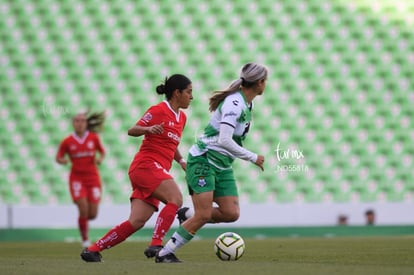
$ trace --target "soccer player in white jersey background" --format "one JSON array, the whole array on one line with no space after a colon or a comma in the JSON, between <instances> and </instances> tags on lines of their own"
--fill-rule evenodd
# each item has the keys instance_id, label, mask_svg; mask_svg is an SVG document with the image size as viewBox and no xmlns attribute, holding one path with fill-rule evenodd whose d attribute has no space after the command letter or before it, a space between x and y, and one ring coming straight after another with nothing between
<instances>
[{"instance_id":1,"label":"soccer player in white jersey background","mask_svg":"<svg viewBox=\"0 0 414 275\"><path fill-rule=\"evenodd\" d=\"M233 81L227 89L222 91L216 91L210 99L209 105L212 115L208 125L205 129L204 133L190 149L187 164L187 173L186 177L189 190L194 206L194 215L183 222L163 248L158 253L155 260L158 263L172 263L181 261L175 255L176 250L190 241L199 229L207 223L234 222L238 220L240 211L237 187L233 173L232 162L237 158L252 162L263 170L264 156L250 151L242 147L242 142L250 128L253 100L257 95L262 95L266 86L268 71L265 66L254 63L247 63L242 67L239 79ZM217 203L217 207L213 207L213 202Z\"/></svg>"}]
</instances>

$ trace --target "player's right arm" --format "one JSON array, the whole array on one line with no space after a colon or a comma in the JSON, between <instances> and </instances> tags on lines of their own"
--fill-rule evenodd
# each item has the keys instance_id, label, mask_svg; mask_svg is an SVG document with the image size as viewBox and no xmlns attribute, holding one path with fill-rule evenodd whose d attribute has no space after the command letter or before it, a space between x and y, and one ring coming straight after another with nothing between
<instances>
[{"instance_id":1,"label":"player's right arm","mask_svg":"<svg viewBox=\"0 0 414 275\"><path fill-rule=\"evenodd\" d=\"M150 126L144 126L138 125L138 124L131 127L128 131L128 135L136 137L147 134L159 134L163 133L164 128L163 127L163 123L159 124L158 124Z\"/></svg>"},{"instance_id":2,"label":"player's right arm","mask_svg":"<svg viewBox=\"0 0 414 275\"><path fill-rule=\"evenodd\" d=\"M154 117L155 117L160 114L159 113L159 109L154 106L153 106L145 113L139 121L128 130L128 135L131 136L138 137L142 135L149 134L162 134L164 130L163 123L163 122L159 124L154 124Z\"/></svg>"},{"instance_id":3,"label":"player's right arm","mask_svg":"<svg viewBox=\"0 0 414 275\"><path fill-rule=\"evenodd\" d=\"M66 157L65 156L66 152L67 152L66 148L67 148L65 141L65 139L60 145L58 151L56 155L56 162L63 165L68 163L68 161Z\"/></svg>"}]
</instances>

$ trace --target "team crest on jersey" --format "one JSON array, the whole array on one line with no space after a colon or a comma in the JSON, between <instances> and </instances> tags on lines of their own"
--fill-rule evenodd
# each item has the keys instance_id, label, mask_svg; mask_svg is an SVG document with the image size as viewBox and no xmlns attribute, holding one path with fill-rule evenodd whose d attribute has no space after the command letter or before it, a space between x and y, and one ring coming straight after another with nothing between
<instances>
[{"instance_id":1,"label":"team crest on jersey","mask_svg":"<svg viewBox=\"0 0 414 275\"><path fill-rule=\"evenodd\" d=\"M152 114L149 112L145 114L141 119L142 120L147 123L152 119Z\"/></svg>"},{"instance_id":2,"label":"team crest on jersey","mask_svg":"<svg viewBox=\"0 0 414 275\"><path fill-rule=\"evenodd\" d=\"M200 177L198 181L198 185L201 187L204 187L206 184L206 182L204 178L202 177Z\"/></svg>"},{"instance_id":3,"label":"team crest on jersey","mask_svg":"<svg viewBox=\"0 0 414 275\"><path fill-rule=\"evenodd\" d=\"M93 149L94 147L94 145L92 141L88 141L87 146L88 149Z\"/></svg>"},{"instance_id":4,"label":"team crest on jersey","mask_svg":"<svg viewBox=\"0 0 414 275\"><path fill-rule=\"evenodd\" d=\"M71 145L70 148L71 151L76 150L77 146L76 148L76 145Z\"/></svg>"}]
</instances>

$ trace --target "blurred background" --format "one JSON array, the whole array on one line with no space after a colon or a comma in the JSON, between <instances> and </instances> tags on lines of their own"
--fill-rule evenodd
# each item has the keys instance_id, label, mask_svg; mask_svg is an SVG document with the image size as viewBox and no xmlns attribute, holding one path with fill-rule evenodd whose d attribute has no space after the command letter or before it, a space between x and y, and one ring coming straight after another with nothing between
<instances>
[{"instance_id":1,"label":"blurred background","mask_svg":"<svg viewBox=\"0 0 414 275\"><path fill-rule=\"evenodd\" d=\"M249 163L238 160L234 164L242 208L241 221L235 225L251 226L260 225L273 226L336 225L344 215L348 224L365 225L365 210L374 209L377 224L414 224L413 209L414 181L413 113L414 93L414 2L409 0L393 1L346 0L180 1L145 0L135 1L47 1L1 0L0 8L0 227L76 227L76 208L71 202L68 187L68 167L59 166L54 159L59 143L72 132L71 116L89 108L96 111L107 110L107 119L101 138L107 150L107 157L100 167L104 194L99 218L90 227L113 226L128 214L130 187L127 170L142 140L126 136L127 129L137 121L148 107L162 100L155 92L155 87L172 73L183 73L193 80L194 99L187 113L188 121L180 149L184 155L209 121L208 98L213 90L224 88L238 76L241 65L251 61L265 64L269 69L268 85L264 95L256 99L252 126L244 147L266 156L266 165L264 173ZM191 205L185 183L184 174L175 163L172 171L184 194L186 204Z\"/></svg>"}]
</instances>

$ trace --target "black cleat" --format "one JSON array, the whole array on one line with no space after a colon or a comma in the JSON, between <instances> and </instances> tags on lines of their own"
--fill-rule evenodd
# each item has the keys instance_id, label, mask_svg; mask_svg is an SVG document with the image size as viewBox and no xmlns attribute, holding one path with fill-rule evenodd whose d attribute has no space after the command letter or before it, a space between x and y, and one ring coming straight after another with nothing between
<instances>
[{"instance_id":1,"label":"black cleat","mask_svg":"<svg viewBox=\"0 0 414 275\"><path fill-rule=\"evenodd\" d=\"M150 258L155 257L158 252L164 247L162 246L150 246L145 249L144 254L147 258Z\"/></svg>"},{"instance_id":2,"label":"black cleat","mask_svg":"<svg viewBox=\"0 0 414 275\"><path fill-rule=\"evenodd\" d=\"M155 262L158 263L183 263L174 255L176 254L170 253L163 256L159 256L157 252L157 255L155 257Z\"/></svg>"},{"instance_id":3,"label":"black cleat","mask_svg":"<svg viewBox=\"0 0 414 275\"><path fill-rule=\"evenodd\" d=\"M180 208L177 212L177 219L179 220L179 224L181 224L188 219L186 215L186 213L189 209L189 207L184 207Z\"/></svg>"},{"instance_id":4,"label":"black cleat","mask_svg":"<svg viewBox=\"0 0 414 275\"><path fill-rule=\"evenodd\" d=\"M100 262L102 261L102 257L100 253L98 252L89 251L87 248L85 248L80 255L83 260L87 262Z\"/></svg>"}]
</instances>

